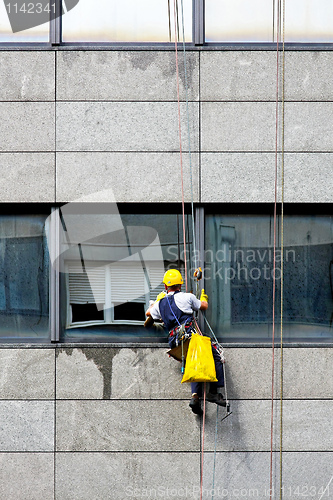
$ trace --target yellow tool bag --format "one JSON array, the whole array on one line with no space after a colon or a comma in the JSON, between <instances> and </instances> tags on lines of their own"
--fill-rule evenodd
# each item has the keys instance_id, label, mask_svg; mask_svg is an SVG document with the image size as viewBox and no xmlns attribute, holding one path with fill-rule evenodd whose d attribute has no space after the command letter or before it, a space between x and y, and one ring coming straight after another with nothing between
<instances>
[{"instance_id":1,"label":"yellow tool bag","mask_svg":"<svg viewBox=\"0 0 333 500\"><path fill-rule=\"evenodd\" d=\"M181 383L188 382L217 382L214 359L212 353L211 338L197 334L192 334L189 345L186 358L185 371Z\"/></svg>"}]
</instances>

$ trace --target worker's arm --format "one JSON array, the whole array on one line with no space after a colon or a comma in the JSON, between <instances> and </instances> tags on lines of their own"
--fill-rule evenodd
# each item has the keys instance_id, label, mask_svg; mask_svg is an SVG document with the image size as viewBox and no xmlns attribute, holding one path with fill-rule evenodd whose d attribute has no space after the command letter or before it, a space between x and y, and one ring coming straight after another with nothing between
<instances>
[{"instance_id":1,"label":"worker's arm","mask_svg":"<svg viewBox=\"0 0 333 500\"><path fill-rule=\"evenodd\" d=\"M200 308L201 311L204 311L208 309L208 296L205 292L203 288L201 294L200 299L201 303Z\"/></svg>"}]
</instances>

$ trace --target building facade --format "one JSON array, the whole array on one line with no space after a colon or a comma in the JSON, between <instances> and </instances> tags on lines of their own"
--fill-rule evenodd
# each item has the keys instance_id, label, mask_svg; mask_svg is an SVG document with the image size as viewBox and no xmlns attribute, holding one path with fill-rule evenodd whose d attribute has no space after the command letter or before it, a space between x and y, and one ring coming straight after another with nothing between
<instances>
[{"instance_id":1,"label":"building facade","mask_svg":"<svg viewBox=\"0 0 333 500\"><path fill-rule=\"evenodd\" d=\"M178 47L178 73L174 44L125 45L107 44L1 44L0 49L0 184L1 314L0 427L1 499L52 499L199 498L202 476L202 498L207 498L249 498L294 498L300 496L333 499L332 382L333 253L332 198L332 149L333 54L330 45L289 45L278 53L274 44L188 44ZM169 266L184 269L187 261L188 290L193 288L192 269L201 264L210 306L207 318L224 347L231 415L224 419L225 411L207 402L203 443L203 421L188 408L190 388L181 382L180 365L167 356L166 333L159 328L148 330L143 327L145 308L161 289L162 272ZM180 162L179 128L182 135L182 166Z\"/></svg>"}]
</instances>

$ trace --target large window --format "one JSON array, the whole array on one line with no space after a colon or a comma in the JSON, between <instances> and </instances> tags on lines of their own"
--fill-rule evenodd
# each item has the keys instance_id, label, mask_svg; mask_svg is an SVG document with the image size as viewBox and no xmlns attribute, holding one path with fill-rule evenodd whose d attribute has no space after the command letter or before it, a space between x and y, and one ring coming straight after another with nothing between
<instances>
[{"instance_id":1,"label":"large window","mask_svg":"<svg viewBox=\"0 0 333 500\"><path fill-rule=\"evenodd\" d=\"M162 281L165 270L170 267L180 267L183 271L184 253L182 219L177 213L130 213L114 211L115 206L95 205L69 205L60 209L60 256L61 320L62 338L82 340L93 338L116 340L133 340L156 339L164 342L167 334L159 324L151 329L144 328L145 312L149 305L164 288ZM186 216L186 232L190 234L192 224L190 216ZM187 237L187 254L191 254L191 241Z\"/></svg>"},{"instance_id":2,"label":"large window","mask_svg":"<svg viewBox=\"0 0 333 500\"><path fill-rule=\"evenodd\" d=\"M37 2L27 2L23 0L4 0L0 5L0 42L49 42L57 44L64 43L174 43L176 18L177 39L183 41L183 27L186 42L193 42L199 45L205 43L275 43L278 37L281 41L284 32L285 43L333 43L333 4L331 0L238 0L101 0L41 0ZM284 30L280 27L284 18Z\"/></svg>"},{"instance_id":3,"label":"large window","mask_svg":"<svg viewBox=\"0 0 333 500\"><path fill-rule=\"evenodd\" d=\"M0 340L20 339L40 340L49 338L49 257L45 234L46 215L4 215L0 216Z\"/></svg>"},{"instance_id":4,"label":"large window","mask_svg":"<svg viewBox=\"0 0 333 500\"><path fill-rule=\"evenodd\" d=\"M206 239L205 254L206 286L211 300L208 316L213 327L221 339L235 341L270 341L272 337L273 309L274 241L273 232L274 224L273 215L227 215L220 214L206 216ZM284 216L283 233L283 253L280 248L281 220L278 219L275 261L276 293L275 320L277 341L280 335L281 293L281 284L283 279L283 337L285 341L301 342L309 340L333 341L333 220L332 216L294 215Z\"/></svg>"},{"instance_id":5,"label":"large window","mask_svg":"<svg viewBox=\"0 0 333 500\"><path fill-rule=\"evenodd\" d=\"M304 43L333 43L333 27L331 21L333 17L333 4L331 0L285 0L285 10L283 14L283 1L273 0L205 0L206 10L206 42L276 42L278 35L281 42L283 35L282 29L278 34L278 25L283 23L283 16L285 31L284 36L285 42ZM280 6L280 12L277 11Z\"/></svg>"}]
</instances>

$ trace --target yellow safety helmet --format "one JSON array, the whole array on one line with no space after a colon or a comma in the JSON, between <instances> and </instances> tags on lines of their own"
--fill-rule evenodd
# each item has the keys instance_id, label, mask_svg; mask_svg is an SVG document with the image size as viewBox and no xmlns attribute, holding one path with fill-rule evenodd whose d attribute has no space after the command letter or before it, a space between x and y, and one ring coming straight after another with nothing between
<instances>
[{"instance_id":1,"label":"yellow safety helmet","mask_svg":"<svg viewBox=\"0 0 333 500\"><path fill-rule=\"evenodd\" d=\"M180 272L176 269L173 269L169 270L165 273L163 278L163 282L167 287L171 287L177 285L182 285L184 282Z\"/></svg>"}]
</instances>

